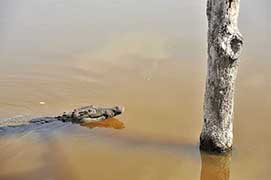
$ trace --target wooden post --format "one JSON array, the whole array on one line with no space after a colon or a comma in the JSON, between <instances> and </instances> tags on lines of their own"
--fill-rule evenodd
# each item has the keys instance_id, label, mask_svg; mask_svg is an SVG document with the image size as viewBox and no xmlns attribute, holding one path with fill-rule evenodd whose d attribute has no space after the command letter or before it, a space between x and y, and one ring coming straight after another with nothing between
<instances>
[{"instance_id":1,"label":"wooden post","mask_svg":"<svg viewBox=\"0 0 271 180\"><path fill-rule=\"evenodd\" d=\"M207 5L208 29L208 68L204 101L204 122L200 138L200 148L205 151L221 153L232 149L233 127L232 123L233 117L234 91L235 82L237 74L240 55L243 43L243 38L239 31L237 22L238 20L240 0L208 0Z\"/></svg>"}]
</instances>

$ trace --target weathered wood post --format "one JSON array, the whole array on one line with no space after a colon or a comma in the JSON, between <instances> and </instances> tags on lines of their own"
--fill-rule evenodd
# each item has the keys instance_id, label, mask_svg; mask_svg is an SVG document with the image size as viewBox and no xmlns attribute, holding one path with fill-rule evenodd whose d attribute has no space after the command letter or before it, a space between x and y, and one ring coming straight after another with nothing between
<instances>
[{"instance_id":1,"label":"weathered wood post","mask_svg":"<svg viewBox=\"0 0 271 180\"><path fill-rule=\"evenodd\" d=\"M235 82L239 63L238 59L240 55L243 43L243 39L238 29L238 20L240 0L208 0L207 5L208 29L208 68L204 101L204 122L200 138L200 149L207 151L221 153L230 150L232 147L233 132L233 127L232 123L233 117L234 91Z\"/></svg>"}]
</instances>

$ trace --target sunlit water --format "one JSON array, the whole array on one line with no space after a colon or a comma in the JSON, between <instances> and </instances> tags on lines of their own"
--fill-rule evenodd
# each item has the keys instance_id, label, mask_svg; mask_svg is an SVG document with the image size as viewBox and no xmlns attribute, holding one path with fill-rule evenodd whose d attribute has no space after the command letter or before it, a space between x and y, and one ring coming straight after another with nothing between
<instances>
[{"instance_id":1,"label":"sunlit water","mask_svg":"<svg viewBox=\"0 0 271 180\"><path fill-rule=\"evenodd\" d=\"M245 46L241 60L236 93L234 132L234 151L227 156L219 157L200 153L198 149L198 139L202 123L202 110L206 64L206 31L205 1L149 0L93 0L89 1L77 0L39 0L0 0L0 118L4 119L20 115L29 115L33 116L54 115L85 105L93 104L102 105L123 105L126 109L125 113L118 117L119 121L113 121L108 124L92 124L89 128L76 125L70 125L48 131L24 133L9 137L0 137L0 180L17 179L45 179L99 179L163 180L188 179L215 180L242 179L271 179L270 163L271 145L270 117L271 97L270 67L271 4L269 0L241 0L240 29L245 38Z\"/></svg>"}]
</instances>

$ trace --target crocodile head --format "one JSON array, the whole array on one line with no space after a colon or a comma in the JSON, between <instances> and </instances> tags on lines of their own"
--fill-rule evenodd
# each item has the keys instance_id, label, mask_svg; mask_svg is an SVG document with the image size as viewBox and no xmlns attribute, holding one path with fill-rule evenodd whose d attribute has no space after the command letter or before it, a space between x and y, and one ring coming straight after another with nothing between
<instances>
[{"instance_id":1,"label":"crocodile head","mask_svg":"<svg viewBox=\"0 0 271 180\"><path fill-rule=\"evenodd\" d=\"M112 108L112 109L116 116L117 115L122 114L124 111L125 110L124 107L120 106L116 106Z\"/></svg>"}]
</instances>

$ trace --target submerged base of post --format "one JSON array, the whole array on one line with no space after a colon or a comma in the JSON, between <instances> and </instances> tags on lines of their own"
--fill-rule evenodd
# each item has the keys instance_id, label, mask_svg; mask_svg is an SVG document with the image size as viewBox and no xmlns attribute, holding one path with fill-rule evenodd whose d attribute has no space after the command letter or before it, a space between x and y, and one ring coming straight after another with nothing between
<instances>
[{"instance_id":1,"label":"submerged base of post","mask_svg":"<svg viewBox=\"0 0 271 180\"><path fill-rule=\"evenodd\" d=\"M204 126L202 132L200 136L200 149L211 153L219 153L219 154L231 151L233 142L233 135L232 128L227 128L223 129L216 126L208 126L208 124L204 124Z\"/></svg>"},{"instance_id":2,"label":"submerged base of post","mask_svg":"<svg viewBox=\"0 0 271 180\"><path fill-rule=\"evenodd\" d=\"M216 154L216 153L218 154L227 153L232 150L232 146L221 146L221 143L218 143L218 141L208 137L202 137L201 135L200 142L200 150L207 152Z\"/></svg>"}]
</instances>

